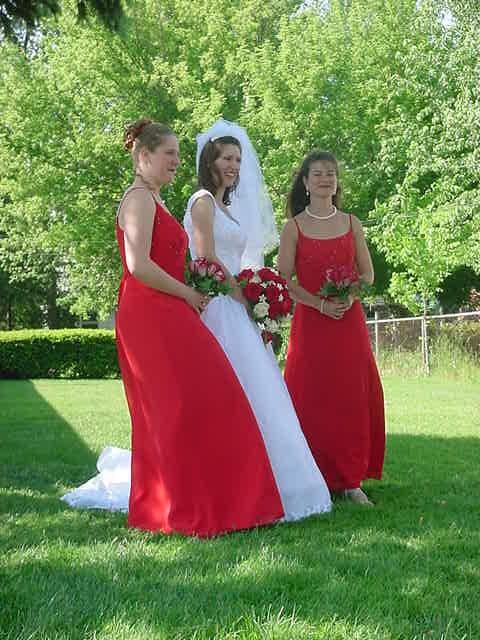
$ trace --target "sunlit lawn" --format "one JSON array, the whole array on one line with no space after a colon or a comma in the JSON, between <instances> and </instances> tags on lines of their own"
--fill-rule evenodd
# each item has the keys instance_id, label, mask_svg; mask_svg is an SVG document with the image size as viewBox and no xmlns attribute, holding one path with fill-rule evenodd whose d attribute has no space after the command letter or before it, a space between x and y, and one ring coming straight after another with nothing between
<instances>
[{"instance_id":1,"label":"sunlit lawn","mask_svg":"<svg viewBox=\"0 0 480 640\"><path fill-rule=\"evenodd\" d=\"M384 482L366 484L377 505L373 510L337 502L333 514L294 524L278 525L208 541L149 535L126 529L124 515L72 510L59 500L60 494L94 474L96 456L105 444L129 445L129 422L120 381L0 381L0 569L0 638L14 640L109 639L197 639L454 640L479 639L478 600L480 589L480 386L478 381L389 377L385 379L389 439Z\"/></svg>"}]
</instances>

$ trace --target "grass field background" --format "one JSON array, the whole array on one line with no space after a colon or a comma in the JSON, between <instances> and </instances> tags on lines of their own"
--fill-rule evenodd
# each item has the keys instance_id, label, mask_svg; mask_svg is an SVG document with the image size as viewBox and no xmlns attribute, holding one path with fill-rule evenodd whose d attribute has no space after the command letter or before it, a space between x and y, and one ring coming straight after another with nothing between
<instances>
[{"instance_id":1,"label":"grass field background","mask_svg":"<svg viewBox=\"0 0 480 640\"><path fill-rule=\"evenodd\" d=\"M147 534L126 529L123 514L72 510L58 499L67 490L94 475L96 457L105 444L129 446L129 418L119 380L85 381L0 381L0 638L7 640L138 640L157 638L179 640L229 639L330 640L471 640L480 638L477 602L480 584L480 377L471 371L469 375L410 376L384 375L388 433L388 447L384 480L365 484L377 507L371 510L339 501L331 515L249 531L207 541Z\"/></svg>"}]
</instances>

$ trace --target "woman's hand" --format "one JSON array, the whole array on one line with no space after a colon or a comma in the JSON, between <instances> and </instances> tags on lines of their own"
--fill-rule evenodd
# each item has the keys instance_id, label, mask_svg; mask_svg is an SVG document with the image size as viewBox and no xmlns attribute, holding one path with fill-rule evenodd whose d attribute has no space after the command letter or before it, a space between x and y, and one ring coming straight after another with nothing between
<instances>
[{"instance_id":1,"label":"woman's hand","mask_svg":"<svg viewBox=\"0 0 480 640\"><path fill-rule=\"evenodd\" d=\"M251 310L250 309L248 302L243 294L242 286L241 288L236 281L233 281L231 290L229 294L232 298L246 307L247 311Z\"/></svg>"},{"instance_id":2,"label":"woman's hand","mask_svg":"<svg viewBox=\"0 0 480 640\"><path fill-rule=\"evenodd\" d=\"M337 298L327 299L321 298L319 302L317 307L320 312L329 317L336 320L341 319L347 310L350 308L353 301L347 300L348 301L343 301Z\"/></svg>"},{"instance_id":3,"label":"woman's hand","mask_svg":"<svg viewBox=\"0 0 480 640\"><path fill-rule=\"evenodd\" d=\"M347 309L350 309L355 301L356 299L356 298L353 294L349 294L346 303L348 305Z\"/></svg>"},{"instance_id":4,"label":"woman's hand","mask_svg":"<svg viewBox=\"0 0 480 640\"><path fill-rule=\"evenodd\" d=\"M203 312L210 301L209 297L202 294L190 287L188 287L184 297L185 301L199 314Z\"/></svg>"}]
</instances>

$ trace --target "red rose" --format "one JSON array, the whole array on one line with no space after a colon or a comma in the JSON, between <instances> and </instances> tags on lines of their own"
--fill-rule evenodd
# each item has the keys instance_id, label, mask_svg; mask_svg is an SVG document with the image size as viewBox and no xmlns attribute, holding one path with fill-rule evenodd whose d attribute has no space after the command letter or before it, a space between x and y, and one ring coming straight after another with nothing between
<instances>
[{"instance_id":1,"label":"red rose","mask_svg":"<svg viewBox=\"0 0 480 640\"><path fill-rule=\"evenodd\" d=\"M274 281L275 278L277 274L272 270L268 268L262 268L258 270L257 275L259 276L261 280L265 282Z\"/></svg>"},{"instance_id":2,"label":"red rose","mask_svg":"<svg viewBox=\"0 0 480 640\"><path fill-rule=\"evenodd\" d=\"M211 276L213 276L217 271L221 270L220 266L217 263L213 262L211 263L210 263L207 269L207 274Z\"/></svg>"},{"instance_id":3,"label":"red rose","mask_svg":"<svg viewBox=\"0 0 480 640\"><path fill-rule=\"evenodd\" d=\"M255 304L263 293L263 289L261 285L256 283L249 283L243 288L243 294L246 299L251 302L255 302Z\"/></svg>"},{"instance_id":4,"label":"red rose","mask_svg":"<svg viewBox=\"0 0 480 640\"><path fill-rule=\"evenodd\" d=\"M209 264L207 259L202 257L195 260L194 262L195 268L195 272L199 274L198 275L202 277L207 275L207 270Z\"/></svg>"},{"instance_id":5,"label":"red rose","mask_svg":"<svg viewBox=\"0 0 480 640\"><path fill-rule=\"evenodd\" d=\"M281 304L282 304L283 311L285 315L289 313L292 309L293 303L290 297L286 297L284 293L284 299Z\"/></svg>"},{"instance_id":6,"label":"red rose","mask_svg":"<svg viewBox=\"0 0 480 640\"><path fill-rule=\"evenodd\" d=\"M237 278L240 280L249 280L253 277L254 273L253 269L248 268L244 268L238 275Z\"/></svg>"},{"instance_id":7,"label":"red rose","mask_svg":"<svg viewBox=\"0 0 480 640\"><path fill-rule=\"evenodd\" d=\"M224 282L226 279L226 277L223 271L224 270L218 269L213 275L214 280L218 282Z\"/></svg>"},{"instance_id":8,"label":"red rose","mask_svg":"<svg viewBox=\"0 0 480 640\"><path fill-rule=\"evenodd\" d=\"M268 315L271 319L275 319L279 317L284 315L283 304L283 303L277 301L275 302L270 303L269 308Z\"/></svg>"},{"instance_id":9,"label":"red rose","mask_svg":"<svg viewBox=\"0 0 480 640\"><path fill-rule=\"evenodd\" d=\"M269 303L275 302L278 301L280 294L281 290L273 284L269 284L265 289L265 295Z\"/></svg>"}]
</instances>

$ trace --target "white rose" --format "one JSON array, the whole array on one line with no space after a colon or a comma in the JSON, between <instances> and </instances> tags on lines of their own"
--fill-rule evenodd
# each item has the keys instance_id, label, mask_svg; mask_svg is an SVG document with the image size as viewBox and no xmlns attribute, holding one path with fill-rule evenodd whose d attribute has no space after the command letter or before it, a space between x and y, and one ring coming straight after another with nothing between
<instances>
[{"instance_id":1,"label":"white rose","mask_svg":"<svg viewBox=\"0 0 480 640\"><path fill-rule=\"evenodd\" d=\"M268 315L269 305L265 302L259 302L254 306L253 311L255 316L259 318L263 318L267 316Z\"/></svg>"},{"instance_id":2,"label":"white rose","mask_svg":"<svg viewBox=\"0 0 480 640\"><path fill-rule=\"evenodd\" d=\"M278 322L272 319L266 317L265 322L267 330L273 333L277 332L279 327Z\"/></svg>"}]
</instances>

